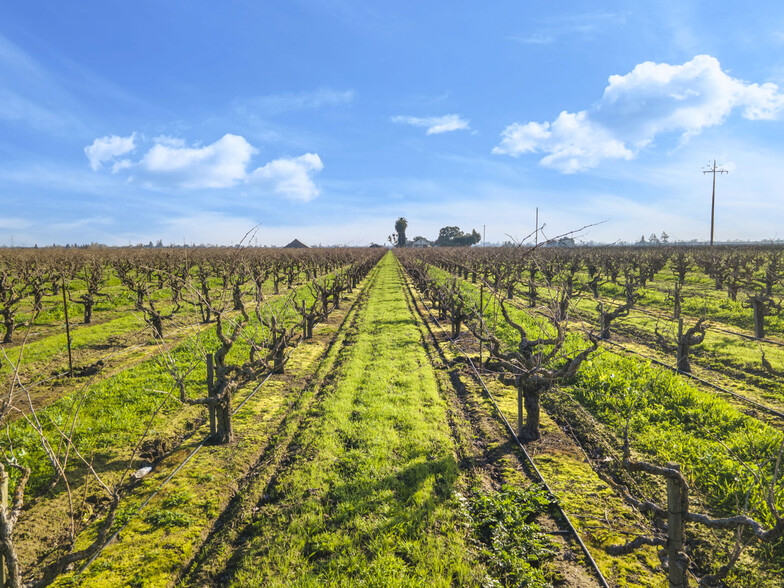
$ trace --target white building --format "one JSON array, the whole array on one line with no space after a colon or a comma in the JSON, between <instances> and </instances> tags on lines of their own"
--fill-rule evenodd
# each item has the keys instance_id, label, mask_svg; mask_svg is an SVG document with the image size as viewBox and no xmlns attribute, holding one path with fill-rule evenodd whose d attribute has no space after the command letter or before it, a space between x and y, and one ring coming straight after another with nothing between
<instances>
[{"instance_id":1,"label":"white building","mask_svg":"<svg viewBox=\"0 0 784 588\"><path fill-rule=\"evenodd\" d=\"M425 238L420 236L416 236L413 240L409 242L408 246L413 247L429 247L433 246L433 243Z\"/></svg>"}]
</instances>

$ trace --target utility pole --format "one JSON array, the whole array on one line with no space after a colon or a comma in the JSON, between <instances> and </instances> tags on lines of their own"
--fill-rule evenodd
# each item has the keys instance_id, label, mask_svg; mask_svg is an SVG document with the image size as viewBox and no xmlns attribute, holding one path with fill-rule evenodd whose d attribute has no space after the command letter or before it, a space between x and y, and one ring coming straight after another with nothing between
<instances>
[{"instance_id":1,"label":"utility pole","mask_svg":"<svg viewBox=\"0 0 784 588\"><path fill-rule=\"evenodd\" d=\"M483 225L483 240L482 247L485 247L486 243L486 225Z\"/></svg>"},{"instance_id":2,"label":"utility pole","mask_svg":"<svg viewBox=\"0 0 784 588\"><path fill-rule=\"evenodd\" d=\"M714 238L714 220L715 202L715 198L716 174L728 173L728 171L723 169L717 168L716 161L715 159L711 168L710 163L703 171L704 174L711 173L713 174L713 189L712 194L711 217L710 247L713 246Z\"/></svg>"}]
</instances>

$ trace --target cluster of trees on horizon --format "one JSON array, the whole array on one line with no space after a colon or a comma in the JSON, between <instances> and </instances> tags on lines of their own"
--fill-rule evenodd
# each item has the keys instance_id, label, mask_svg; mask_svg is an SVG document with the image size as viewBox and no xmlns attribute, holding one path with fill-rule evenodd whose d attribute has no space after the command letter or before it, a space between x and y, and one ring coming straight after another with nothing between
<instances>
[{"instance_id":1,"label":"cluster of trees on horizon","mask_svg":"<svg viewBox=\"0 0 784 588\"><path fill-rule=\"evenodd\" d=\"M424 237L420 236L416 236L413 241L409 241L406 236L406 230L408 227L408 221L403 217L399 217L395 223L395 232L387 238L394 247L419 246L460 247L469 247L480 242L481 236L474 228L471 233L463 233L458 226L447 226L440 229L438 238L434 241L430 241Z\"/></svg>"}]
</instances>

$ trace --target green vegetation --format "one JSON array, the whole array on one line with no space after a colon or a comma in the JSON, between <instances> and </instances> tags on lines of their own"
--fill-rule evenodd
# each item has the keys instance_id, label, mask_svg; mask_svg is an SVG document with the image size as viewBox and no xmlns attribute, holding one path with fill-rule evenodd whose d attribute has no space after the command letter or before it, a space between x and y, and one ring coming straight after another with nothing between
<instances>
[{"instance_id":1,"label":"green vegetation","mask_svg":"<svg viewBox=\"0 0 784 588\"><path fill-rule=\"evenodd\" d=\"M532 588L552 587L540 566L557 552L553 542L533 520L538 515L546 511L553 502L547 492L534 486L525 489L504 485L499 492L489 494L479 493L463 501L472 521L474 537L482 547L482 555L494 576L508 586L528 586Z\"/></svg>"},{"instance_id":2,"label":"green vegetation","mask_svg":"<svg viewBox=\"0 0 784 588\"><path fill-rule=\"evenodd\" d=\"M298 586L351 583L384 585L426 582L435 586L470 584L481 575L468 545L464 524L454 492L461 483L454 448L432 366L419 342L420 333L406 303L395 260L389 255L382 263L368 299L345 344L334 379L321 393L323 398L297 436L298 448L291 467L275 481L258 513L232 579L235 585Z\"/></svg>"},{"instance_id":3,"label":"green vegetation","mask_svg":"<svg viewBox=\"0 0 784 588\"><path fill-rule=\"evenodd\" d=\"M530 482L493 410L462 358L444 339L452 337L477 361L479 333L489 333L482 347L484 367L504 375L485 377L502 413L513 423L517 414L517 375L504 368L499 355L514 350L543 358L535 373L548 378L589 346L584 333L599 326L599 300L610 308L634 298L632 313L611 323L612 340L673 365L672 289L679 261L652 250L583 258L558 249L544 251L533 265L520 250L438 249L395 251L411 271L413 258L429 280L411 276L443 323L443 330L422 324L399 261L390 253L361 281L380 254L318 252L272 254L234 250L192 260L162 253L130 255L138 285L122 284L111 268L128 260L104 258L106 272L91 324L80 325L82 306L69 302L76 376L67 378L61 294L53 294L54 269L42 279L21 256L5 262L4 268L30 280L28 294L13 311L16 323L30 322L29 339L22 350L23 329L15 330L0 370L7 392L0 410L4 432L3 458L14 491L24 465L32 470L15 535L26 582L45 569L56 585L201 585L217 583L241 586L418 585L556 586L580 583L592 574L563 538L549 533L559 526L551 498ZM617 557L609 548L657 530L621 498L618 483L661 505L666 502L659 477L630 475L619 466L627 431L633 459L659 464L679 462L690 485L692 511L719 517L745 513L771 528L784 508L782 484L769 493L784 433L737 399L726 399L689 380L606 346L556 382L561 388L542 386L541 438L527 447L608 579L622 586L659 586L663 574L654 546ZM768 334L782 332L774 301L783 291L769 251L748 260L738 253L699 253L683 281L681 311L688 327L697 315L709 314L708 337L691 351L695 374L778 408L784 403L780 377L784 353L774 339L740 339L755 326L744 296L768 285L774 303L764 321ZM225 359L236 386L232 393L234 440L226 445L204 444L207 420L205 407L180 403L178 376L189 399L206 397L206 355L221 347L212 316L232 324L244 306L250 316ZM86 549L96 537L115 491L119 503L112 531L121 531L122 541L108 545L83 573L50 568L73 531L73 550ZM748 547L725 582L739 587L752 578L761 587L774 586L781 569L782 541ZM726 531L707 534L689 522L687 549L699 573L718 570L734 537ZM86 294L85 273L65 279L73 301ZM288 360L281 374L272 361L281 340ZM154 311L164 317L162 339L151 334ZM14 380L11 363L22 352L21 368ZM153 469L135 477L128 475L143 465ZM63 476L53 477L57 460L64 465ZM302 339L317 320L313 338Z\"/></svg>"}]
</instances>

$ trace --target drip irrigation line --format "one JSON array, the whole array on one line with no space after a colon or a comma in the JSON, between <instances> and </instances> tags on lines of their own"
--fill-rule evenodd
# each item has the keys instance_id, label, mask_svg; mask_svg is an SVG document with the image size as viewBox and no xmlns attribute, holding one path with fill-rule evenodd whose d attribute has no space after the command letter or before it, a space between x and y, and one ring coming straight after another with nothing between
<instances>
[{"instance_id":1,"label":"drip irrigation line","mask_svg":"<svg viewBox=\"0 0 784 588\"><path fill-rule=\"evenodd\" d=\"M158 486L138 507L130 518L116 530L111 536L85 563L76 574L81 574L85 572L90 565L98 558L108 546L112 544L131 521L136 516L148 505L150 501L158 495L163 487L171 481L174 477L208 442L211 438L207 435L185 458ZM274 374L271 371L242 401L232 412L232 416L236 415L239 410L249 401ZM359 293L349 309L346 316L350 313L355 304L362 298L364 288ZM300 339L295 347L295 350L301 344L304 339ZM314 326L322 323L319 321L314 323ZM374 265L366 276L376 267Z\"/></svg>"},{"instance_id":2,"label":"drip irrigation line","mask_svg":"<svg viewBox=\"0 0 784 588\"><path fill-rule=\"evenodd\" d=\"M491 401L506 428L536 475L550 495L557 498L533 460L521 442L501 410L492 394L489 390L470 356L449 337L450 342L468 362L472 369L476 378ZM581 550L589 562L603 588L610 588L610 587L588 549L560 503L556 502L556 507L569 529L570 534L574 536ZM433 321L441 330L445 329L432 313L419 292L419 298Z\"/></svg>"}]
</instances>

